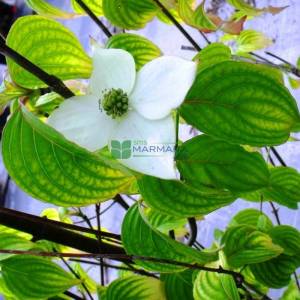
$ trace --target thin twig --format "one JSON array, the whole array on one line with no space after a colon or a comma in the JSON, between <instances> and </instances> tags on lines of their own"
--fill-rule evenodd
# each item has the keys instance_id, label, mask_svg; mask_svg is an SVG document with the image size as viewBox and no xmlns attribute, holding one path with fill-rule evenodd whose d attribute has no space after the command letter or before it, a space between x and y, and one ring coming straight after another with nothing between
<instances>
[{"instance_id":1,"label":"thin twig","mask_svg":"<svg viewBox=\"0 0 300 300\"><path fill-rule=\"evenodd\" d=\"M82 0L75 0L78 4L87 14L99 27L104 33L108 38L112 37L112 35L110 31L108 29L102 22Z\"/></svg>"},{"instance_id":2,"label":"thin twig","mask_svg":"<svg viewBox=\"0 0 300 300\"><path fill-rule=\"evenodd\" d=\"M70 297L75 300L86 300L69 291L66 291L62 294L66 294L65 295Z\"/></svg>"},{"instance_id":3,"label":"thin twig","mask_svg":"<svg viewBox=\"0 0 300 300\"><path fill-rule=\"evenodd\" d=\"M68 269L77 279L81 280L83 279L79 276L67 262L65 259L66 258L61 257L60 258L63 263ZM93 298L89 290L84 282L82 281L81 284L83 288L86 292L91 300L93 300Z\"/></svg>"},{"instance_id":4,"label":"thin twig","mask_svg":"<svg viewBox=\"0 0 300 300\"><path fill-rule=\"evenodd\" d=\"M197 227L196 219L194 218L188 218L189 228L190 226L190 231L189 240L187 244L189 246L193 246L196 241L197 237L198 228Z\"/></svg>"},{"instance_id":5,"label":"thin twig","mask_svg":"<svg viewBox=\"0 0 300 300\"><path fill-rule=\"evenodd\" d=\"M280 163L281 165L286 167L287 165L282 158L278 152L274 147L270 147L271 152L273 152L273 153Z\"/></svg>"},{"instance_id":6,"label":"thin twig","mask_svg":"<svg viewBox=\"0 0 300 300\"><path fill-rule=\"evenodd\" d=\"M292 73L298 77L300 77L300 71L298 67L297 69L297 67L286 60L273 53L266 51L265 52L266 54L277 59L285 64L290 68L290 72Z\"/></svg>"},{"instance_id":7,"label":"thin twig","mask_svg":"<svg viewBox=\"0 0 300 300\"><path fill-rule=\"evenodd\" d=\"M99 244L99 251L101 248L101 238L102 240L101 234L101 230L100 213L100 204L96 204L95 207L97 223L98 234L97 237ZM103 258L100 258L100 271L101 285L104 286L105 284L104 275Z\"/></svg>"},{"instance_id":8,"label":"thin twig","mask_svg":"<svg viewBox=\"0 0 300 300\"><path fill-rule=\"evenodd\" d=\"M128 210L130 207L127 203L122 197L120 194L117 194L113 199L119 204L126 210Z\"/></svg>"},{"instance_id":9,"label":"thin twig","mask_svg":"<svg viewBox=\"0 0 300 300\"><path fill-rule=\"evenodd\" d=\"M107 212L115 203L116 205L116 203L114 200L111 204L101 211L100 216ZM75 224L80 224L85 222L85 220L81 220L79 221L73 223ZM88 218L90 221L96 219L97 217L98 216L95 216Z\"/></svg>"},{"instance_id":10,"label":"thin twig","mask_svg":"<svg viewBox=\"0 0 300 300\"><path fill-rule=\"evenodd\" d=\"M272 212L274 215L276 219L277 224L279 225L281 224L278 212L279 209L275 207L274 203L271 201L269 201L270 204L272 208Z\"/></svg>"},{"instance_id":11,"label":"thin twig","mask_svg":"<svg viewBox=\"0 0 300 300\"><path fill-rule=\"evenodd\" d=\"M153 0L161 9L162 11L170 20L178 29L186 38L198 51L201 51L202 49L195 41L190 35L183 27L168 10L159 0Z\"/></svg>"},{"instance_id":12,"label":"thin twig","mask_svg":"<svg viewBox=\"0 0 300 300\"><path fill-rule=\"evenodd\" d=\"M129 271L133 273L134 273L150 277L154 277L157 278L157 276L155 274L147 272L147 271L134 268L132 266L128 267L119 266L106 263L103 263L103 266L108 268L112 268L112 269ZM88 260L74 259L70 259L70 261L72 261L86 264L98 266L101 265L97 262L89 261Z\"/></svg>"}]
</instances>

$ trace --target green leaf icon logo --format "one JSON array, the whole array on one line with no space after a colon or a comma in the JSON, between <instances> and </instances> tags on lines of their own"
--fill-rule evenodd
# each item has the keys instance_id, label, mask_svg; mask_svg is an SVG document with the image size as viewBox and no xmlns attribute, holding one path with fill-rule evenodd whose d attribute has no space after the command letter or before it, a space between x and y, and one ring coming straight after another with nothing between
<instances>
[{"instance_id":1,"label":"green leaf icon logo","mask_svg":"<svg viewBox=\"0 0 300 300\"><path fill-rule=\"evenodd\" d=\"M114 158L119 159L129 159L131 156L131 146L132 144L130 140L126 140L122 142L116 140L112 140L111 143L111 153Z\"/></svg>"}]
</instances>

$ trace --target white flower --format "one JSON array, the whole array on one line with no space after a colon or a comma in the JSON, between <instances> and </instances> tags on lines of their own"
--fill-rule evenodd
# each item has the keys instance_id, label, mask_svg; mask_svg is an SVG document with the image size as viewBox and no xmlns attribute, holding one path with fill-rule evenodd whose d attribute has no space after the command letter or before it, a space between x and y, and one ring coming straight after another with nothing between
<instances>
[{"instance_id":1,"label":"white flower","mask_svg":"<svg viewBox=\"0 0 300 300\"><path fill-rule=\"evenodd\" d=\"M66 100L51 115L48 120L48 124L63 134L65 138L91 151L95 151L110 145L111 141L145 141L149 148L135 147L142 152L133 154L127 159L121 159L120 162L133 170L150 175L166 179L176 179L176 173L174 158L174 152L162 150L162 145L175 145L175 123L171 115L171 111L181 105L194 80L196 72L196 63L175 57L165 56L156 59L148 63L136 74L135 63L132 55L123 50L115 49L103 49L97 48L94 53L93 62L94 67L90 82L88 95L82 96L76 96ZM158 146L150 151L149 146Z\"/></svg>"}]
</instances>

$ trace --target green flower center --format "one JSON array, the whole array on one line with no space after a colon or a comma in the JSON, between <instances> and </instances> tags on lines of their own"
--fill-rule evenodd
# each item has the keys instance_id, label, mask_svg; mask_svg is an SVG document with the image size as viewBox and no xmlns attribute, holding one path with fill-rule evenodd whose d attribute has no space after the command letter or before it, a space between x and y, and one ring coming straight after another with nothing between
<instances>
[{"instance_id":1,"label":"green flower center","mask_svg":"<svg viewBox=\"0 0 300 300\"><path fill-rule=\"evenodd\" d=\"M112 89L104 93L102 101L102 106L108 116L110 116L114 119L120 117L125 114L128 110L128 101L129 103L128 95L121 89Z\"/></svg>"}]
</instances>

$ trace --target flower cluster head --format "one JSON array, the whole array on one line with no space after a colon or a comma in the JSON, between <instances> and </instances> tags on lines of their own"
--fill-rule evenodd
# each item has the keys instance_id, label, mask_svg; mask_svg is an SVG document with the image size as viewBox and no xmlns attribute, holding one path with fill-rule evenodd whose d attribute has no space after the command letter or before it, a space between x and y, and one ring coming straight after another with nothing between
<instances>
[{"instance_id":1,"label":"flower cluster head","mask_svg":"<svg viewBox=\"0 0 300 300\"><path fill-rule=\"evenodd\" d=\"M114 88L104 93L103 99L100 99L101 104L107 115L112 117L114 119L120 117L125 114L128 110L128 98L127 94L122 91L122 89L114 89Z\"/></svg>"}]
</instances>

